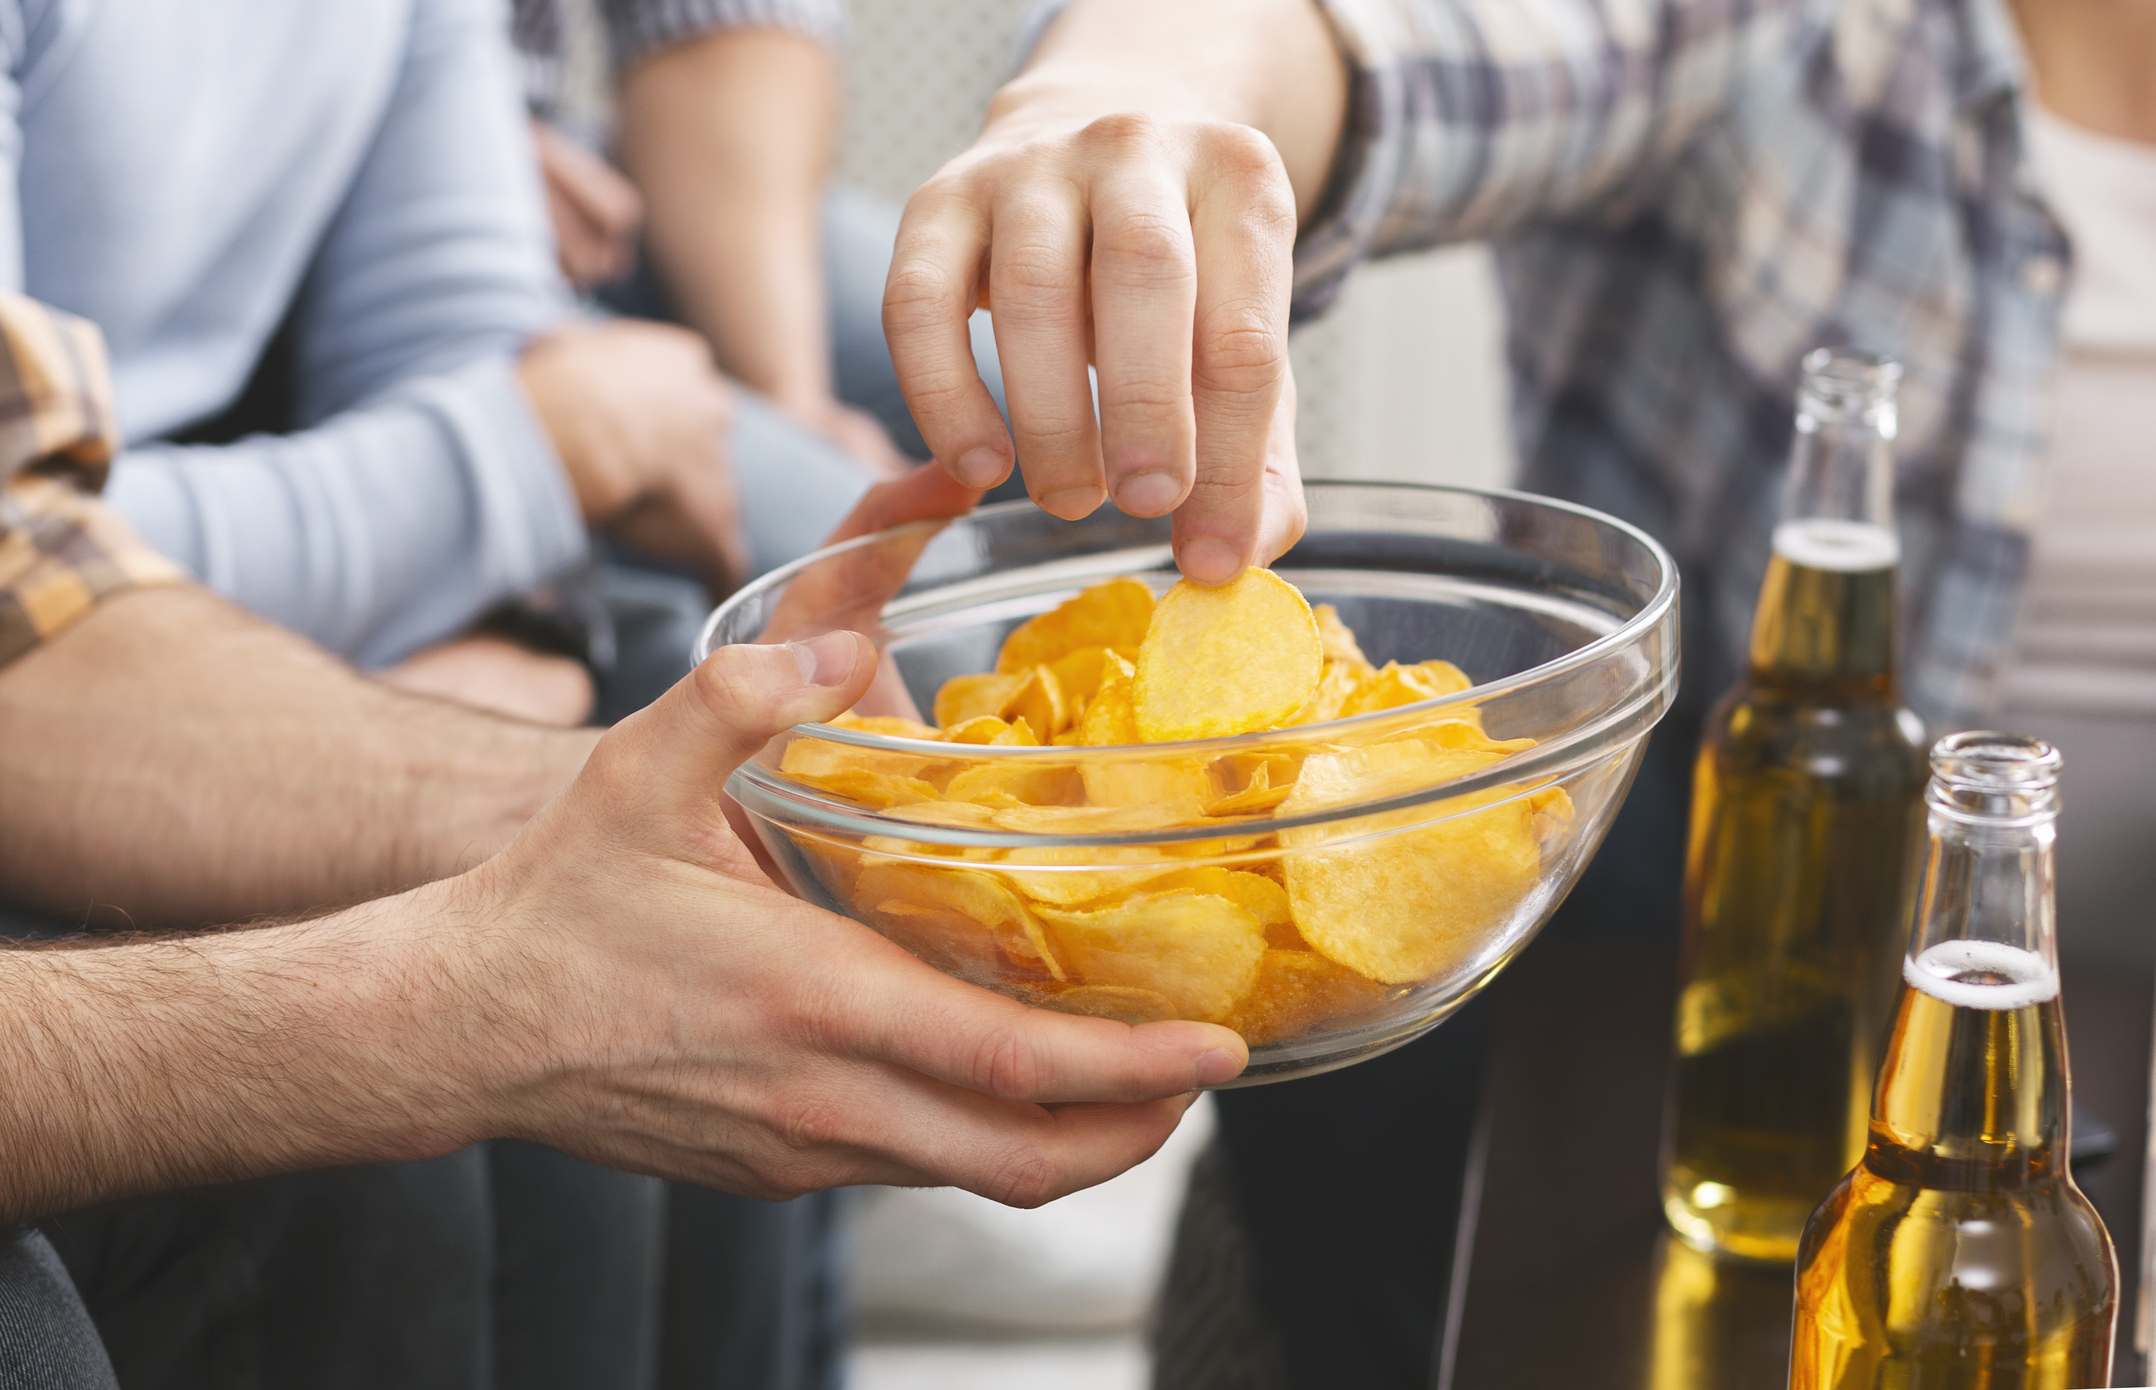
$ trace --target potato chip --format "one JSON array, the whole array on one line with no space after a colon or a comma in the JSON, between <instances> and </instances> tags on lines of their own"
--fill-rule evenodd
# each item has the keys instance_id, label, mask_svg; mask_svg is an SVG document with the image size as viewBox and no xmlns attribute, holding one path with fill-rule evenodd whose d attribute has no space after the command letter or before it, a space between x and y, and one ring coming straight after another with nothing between
<instances>
[{"instance_id":1,"label":"potato chip","mask_svg":"<svg viewBox=\"0 0 2156 1390\"><path fill-rule=\"evenodd\" d=\"M1540 867L1540 849L1532 830L1533 798L1502 787L1404 810L1280 832L1284 878L1298 930L1314 950L1342 965L1386 984L1424 980L1471 958L1534 888ZM1508 753L1405 741L1310 755L1281 813L1288 816L1409 793L1500 762Z\"/></svg>"},{"instance_id":2,"label":"potato chip","mask_svg":"<svg viewBox=\"0 0 2156 1390\"><path fill-rule=\"evenodd\" d=\"M1087 984L1154 989L1168 999L1174 1017L1211 1021L1227 1016L1254 981L1266 944L1258 923L1249 912L1229 900L1207 894L1175 893L1163 895L1137 894L1116 905L1092 911L1038 908L1039 917L1049 925L1056 948L1073 976Z\"/></svg>"},{"instance_id":3,"label":"potato chip","mask_svg":"<svg viewBox=\"0 0 2156 1390\"><path fill-rule=\"evenodd\" d=\"M1285 722L1291 727L1326 722L1337 719L1371 672L1371 668L1342 661L1328 661L1325 665L1317 687L1308 701Z\"/></svg>"},{"instance_id":4,"label":"potato chip","mask_svg":"<svg viewBox=\"0 0 2156 1390\"><path fill-rule=\"evenodd\" d=\"M1051 663L1083 647L1102 647L1135 653L1145 637L1154 609L1153 591L1142 581L1127 576L1091 586L1069 601L1020 625L1005 639L996 669L1004 673L1021 673L1034 666Z\"/></svg>"},{"instance_id":5,"label":"potato chip","mask_svg":"<svg viewBox=\"0 0 2156 1390\"><path fill-rule=\"evenodd\" d=\"M1386 1001L1388 988L1308 950L1268 949L1261 959L1254 985L1224 1022L1254 1047L1304 1036L1320 1026L1370 1012Z\"/></svg>"},{"instance_id":6,"label":"potato chip","mask_svg":"<svg viewBox=\"0 0 2156 1390\"><path fill-rule=\"evenodd\" d=\"M1211 817L1226 817L1261 814L1271 811L1283 801L1292 787L1292 781L1277 787L1271 785L1272 763L1259 763L1253 770L1248 781L1240 791L1216 799L1206 806L1206 814Z\"/></svg>"},{"instance_id":7,"label":"potato chip","mask_svg":"<svg viewBox=\"0 0 2156 1390\"><path fill-rule=\"evenodd\" d=\"M1087 706L1081 728L1082 742L1088 746L1127 746L1139 743L1134 702L1136 672L1133 664L1110 651L1104 656L1098 685Z\"/></svg>"},{"instance_id":8,"label":"potato chip","mask_svg":"<svg viewBox=\"0 0 2156 1390\"><path fill-rule=\"evenodd\" d=\"M832 773L815 774L796 771L790 775L797 781L873 809L882 809L910 803L934 801L945 795L932 784L916 777L905 777L863 768L849 768Z\"/></svg>"},{"instance_id":9,"label":"potato chip","mask_svg":"<svg viewBox=\"0 0 2156 1390\"><path fill-rule=\"evenodd\" d=\"M955 676L945 682L935 698L934 713L937 722L946 733L956 727L985 716L1001 717L1002 710L1025 682L1024 674L985 673Z\"/></svg>"},{"instance_id":10,"label":"potato chip","mask_svg":"<svg viewBox=\"0 0 2156 1390\"><path fill-rule=\"evenodd\" d=\"M1458 668L1448 661L1432 660L1404 667L1393 661L1363 680L1343 705L1339 718L1401 706L1467 690L1472 684Z\"/></svg>"},{"instance_id":11,"label":"potato chip","mask_svg":"<svg viewBox=\"0 0 2156 1390\"><path fill-rule=\"evenodd\" d=\"M1208 589L1181 579L1161 600L1140 651L1134 703L1139 737L1148 743L1233 735L1278 726L1310 701L1323 670L1322 644L1315 619L1300 593L1269 570L1253 567L1226 585Z\"/></svg>"},{"instance_id":12,"label":"potato chip","mask_svg":"<svg viewBox=\"0 0 2156 1390\"><path fill-rule=\"evenodd\" d=\"M1009 723L993 715L971 719L946 731L946 740L952 743L1003 746L1037 746L1040 741L1030 726L1023 721Z\"/></svg>"},{"instance_id":13,"label":"potato chip","mask_svg":"<svg viewBox=\"0 0 2156 1390\"><path fill-rule=\"evenodd\" d=\"M912 719L894 716L862 716L848 711L828 721L833 727L851 729L889 737L913 738L929 741L940 741L943 735L939 729Z\"/></svg>"},{"instance_id":14,"label":"potato chip","mask_svg":"<svg viewBox=\"0 0 2156 1390\"><path fill-rule=\"evenodd\" d=\"M1031 1000L1036 1006L1068 1013L1109 1019L1134 1025L1176 1018L1173 1005L1166 996L1153 989L1128 986L1089 984L1054 990L1043 988L1035 992Z\"/></svg>"},{"instance_id":15,"label":"potato chip","mask_svg":"<svg viewBox=\"0 0 2156 1390\"><path fill-rule=\"evenodd\" d=\"M1290 902L1284 887L1267 877L1214 865L1173 871L1147 884L1146 891L1157 894L1175 891L1209 894L1227 899L1250 912L1262 929L1292 922Z\"/></svg>"},{"instance_id":16,"label":"potato chip","mask_svg":"<svg viewBox=\"0 0 2156 1390\"><path fill-rule=\"evenodd\" d=\"M1106 659L1111 653L1109 647L1089 646L1071 652L1049 664L1049 669L1054 673L1067 701L1080 706L1099 689Z\"/></svg>"},{"instance_id":17,"label":"potato chip","mask_svg":"<svg viewBox=\"0 0 2156 1390\"><path fill-rule=\"evenodd\" d=\"M1341 620L1335 607L1328 603L1313 606L1312 612L1319 629L1324 659L1329 663L1343 663L1366 672L1375 668L1364 655L1352 630Z\"/></svg>"},{"instance_id":18,"label":"potato chip","mask_svg":"<svg viewBox=\"0 0 2156 1390\"><path fill-rule=\"evenodd\" d=\"M1066 765L1044 765L1025 762L999 762L968 768L950 777L942 794L955 802L971 802L1000 806L1043 805L1074 805L1083 802L1086 790L1076 768Z\"/></svg>"},{"instance_id":19,"label":"potato chip","mask_svg":"<svg viewBox=\"0 0 2156 1390\"><path fill-rule=\"evenodd\" d=\"M802 780L859 772L874 772L894 777L933 780L933 774L947 766L947 759L861 747L826 739L796 737L788 743L781 758L780 769L787 776Z\"/></svg>"},{"instance_id":20,"label":"potato chip","mask_svg":"<svg viewBox=\"0 0 2156 1390\"><path fill-rule=\"evenodd\" d=\"M981 948L983 941L1014 961L1033 964L1058 981L1067 976L1053 953L1040 921L1009 887L994 875L972 869L935 867L880 859L864 867L853 885L857 901L869 904L879 915L899 921L906 936L900 943L929 960L928 952L973 963L993 963Z\"/></svg>"},{"instance_id":21,"label":"potato chip","mask_svg":"<svg viewBox=\"0 0 2156 1390\"><path fill-rule=\"evenodd\" d=\"M1035 666L1026 676L998 713L1011 722L1025 721L1039 741L1046 742L1068 725L1067 705L1057 678L1048 666Z\"/></svg>"}]
</instances>

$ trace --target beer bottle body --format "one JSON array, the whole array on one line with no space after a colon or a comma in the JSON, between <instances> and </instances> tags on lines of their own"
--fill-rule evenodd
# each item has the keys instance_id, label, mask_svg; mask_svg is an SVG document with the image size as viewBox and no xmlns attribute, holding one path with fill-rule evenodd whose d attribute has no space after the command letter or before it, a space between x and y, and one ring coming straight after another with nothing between
<instances>
[{"instance_id":1,"label":"beer bottle body","mask_svg":"<svg viewBox=\"0 0 2156 1390\"><path fill-rule=\"evenodd\" d=\"M1664 1211L1676 1234L1701 1249L1772 1263L1793 1260L1807 1217L1861 1153L1875 1069L1892 1006L1921 824L1924 730L1900 701L1896 667L1898 545L1890 517L1891 366L1835 358L1805 379L1788 506L1756 607L1745 676L1712 712L1696 767L1687 856L1680 982L1665 1136Z\"/></svg>"},{"instance_id":2,"label":"beer bottle body","mask_svg":"<svg viewBox=\"0 0 2156 1390\"><path fill-rule=\"evenodd\" d=\"M1664 1202L1672 1227L1691 1244L1753 1259L1787 1262L1813 1209L1860 1154L1905 931L1913 843L1920 834L1922 727L1891 700L1752 678L1739 686L1716 712L1696 768Z\"/></svg>"},{"instance_id":3,"label":"beer bottle body","mask_svg":"<svg viewBox=\"0 0 2156 1390\"><path fill-rule=\"evenodd\" d=\"M2068 1172L2069 1074L2050 915L2050 841L2054 802L2029 813L2030 795L2013 816L1942 816L1941 780L1936 780L1923 903L1903 969L1905 984L1876 1087L1863 1157L1812 1218L1800 1249L1790 1383L1793 1390L2078 1390L2109 1385L2117 1299L2117 1265L2107 1232ZM1955 735L1939 747L2024 745L2057 759L2043 744L1996 735Z\"/></svg>"}]
</instances>

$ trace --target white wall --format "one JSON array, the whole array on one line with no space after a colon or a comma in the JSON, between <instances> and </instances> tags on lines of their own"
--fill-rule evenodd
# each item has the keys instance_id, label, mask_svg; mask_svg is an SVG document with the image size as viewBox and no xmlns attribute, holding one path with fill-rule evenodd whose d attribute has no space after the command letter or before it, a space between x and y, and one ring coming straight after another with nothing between
<instances>
[{"instance_id":1,"label":"white wall","mask_svg":"<svg viewBox=\"0 0 2156 1390\"><path fill-rule=\"evenodd\" d=\"M1510 473L1499 350L1503 319L1481 249L1459 248L1377 264L1356 273L1332 314L1298 333L1292 347L1301 399L1298 441L1306 475L1498 484ZM1025 0L856 0L847 58L848 116L839 176L897 202L971 140L990 94L1009 72L1012 35Z\"/></svg>"}]
</instances>

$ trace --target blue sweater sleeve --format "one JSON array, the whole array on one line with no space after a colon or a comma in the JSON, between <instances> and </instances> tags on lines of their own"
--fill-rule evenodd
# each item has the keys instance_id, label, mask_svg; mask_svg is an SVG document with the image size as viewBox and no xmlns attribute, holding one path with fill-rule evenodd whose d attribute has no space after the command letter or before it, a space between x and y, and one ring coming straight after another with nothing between
<instances>
[{"instance_id":1,"label":"blue sweater sleeve","mask_svg":"<svg viewBox=\"0 0 2156 1390\"><path fill-rule=\"evenodd\" d=\"M583 561L587 538L566 476L513 376L523 343L566 311L509 59L502 11L492 0L414 0L406 57L365 159L317 250L294 309L299 430L215 447L150 445L129 450L115 468L108 498L150 541L223 594L367 666L380 666L455 632L493 605Z\"/></svg>"}]
</instances>

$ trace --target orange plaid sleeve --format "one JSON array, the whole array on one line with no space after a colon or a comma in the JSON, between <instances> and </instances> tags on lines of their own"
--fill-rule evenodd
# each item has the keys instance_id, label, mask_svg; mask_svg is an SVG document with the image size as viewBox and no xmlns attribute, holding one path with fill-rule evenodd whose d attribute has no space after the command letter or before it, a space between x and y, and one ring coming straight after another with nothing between
<instances>
[{"instance_id":1,"label":"orange plaid sleeve","mask_svg":"<svg viewBox=\"0 0 2156 1390\"><path fill-rule=\"evenodd\" d=\"M181 580L178 569L142 542L120 518L96 500L118 443L103 343L94 325L20 296L0 293L0 666L4 666L90 611L101 598L130 588Z\"/></svg>"}]
</instances>

